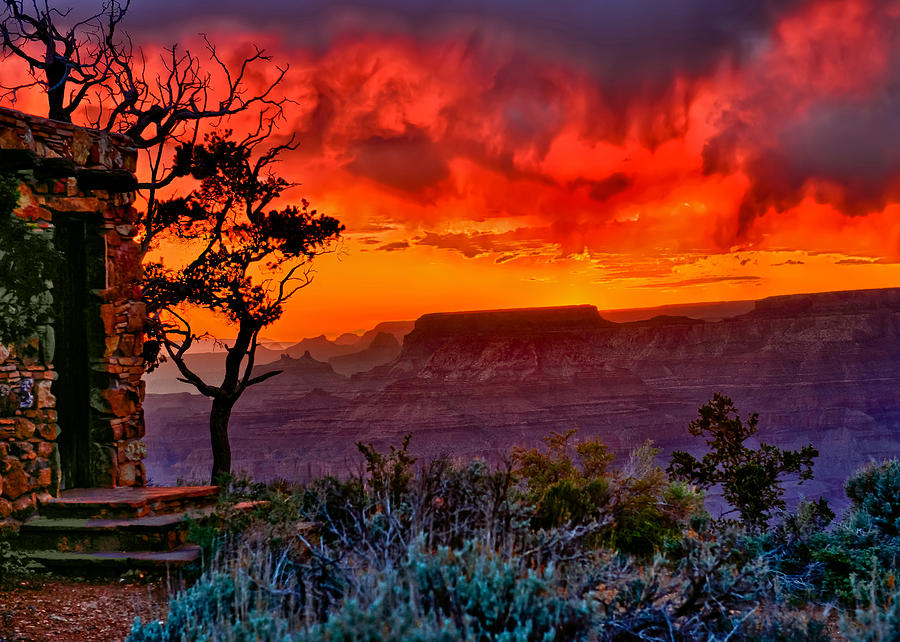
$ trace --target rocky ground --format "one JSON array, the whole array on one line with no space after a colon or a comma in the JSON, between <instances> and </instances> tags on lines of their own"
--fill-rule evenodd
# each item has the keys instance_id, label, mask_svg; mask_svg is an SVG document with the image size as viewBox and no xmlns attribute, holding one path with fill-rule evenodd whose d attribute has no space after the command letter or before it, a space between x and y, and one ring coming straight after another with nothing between
<instances>
[{"instance_id":1,"label":"rocky ground","mask_svg":"<svg viewBox=\"0 0 900 642\"><path fill-rule=\"evenodd\" d=\"M57 642L88 642L121 641L126 637L137 615L143 620L165 618L169 592L172 588L164 579L145 582L140 580L95 582L37 578L11 581L0 587L0 642L53 640Z\"/></svg>"}]
</instances>

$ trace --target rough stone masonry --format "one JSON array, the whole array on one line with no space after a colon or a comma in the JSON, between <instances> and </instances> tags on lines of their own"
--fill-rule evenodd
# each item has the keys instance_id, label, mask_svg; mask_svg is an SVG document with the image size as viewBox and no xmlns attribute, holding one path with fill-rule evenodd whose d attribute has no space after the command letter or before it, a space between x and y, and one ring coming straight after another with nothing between
<instances>
[{"instance_id":1,"label":"rough stone masonry","mask_svg":"<svg viewBox=\"0 0 900 642\"><path fill-rule=\"evenodd\" d=\"M0 108L0 171L13 174L19 181L20 201L14 214L60 236L60 225L83 222L83 240L72 245L84 251L88 288L76 303L84 320L84 347L77 335L62 336L52 328L29 341L11 346L0 345L0 438L0 520L8 525L27 517L46 498L57 495L68 479L80 480L75 485L100 487L141 486L145 483L142 403L144 396L142 347L144 340L145 307L140 297L141 249L136 241L135 179L136 153L129 139ZM88 397L66 426L57 399L76 383L84 387ZM63 430L84 441L76 464L85 470L66 471L67 458L58 436ZM79 348L85 356L82 377L74 367L68 367L70 381L57 363L73 348ZM57 309L63 289L50 288Z\"/></svg>"}]
</instances>

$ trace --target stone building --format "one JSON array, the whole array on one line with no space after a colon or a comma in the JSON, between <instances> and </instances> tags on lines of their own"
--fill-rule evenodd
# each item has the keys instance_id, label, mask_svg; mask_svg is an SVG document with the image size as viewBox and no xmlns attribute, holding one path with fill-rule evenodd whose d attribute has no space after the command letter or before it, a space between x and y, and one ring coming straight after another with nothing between
<instances>
[{"instance_id":1,"label":"stone building","mask_svg":"<svg viewBox=\"0 0 900 642\"><path fill-rule=\"evenodd\" d=\"M0 346L0 520L24 519L42 502L59 495L61 489L141 486L145 484L142 399L144 395L142 354L145 307L140 298L141 250L136 240L135 179L136 152L128 139L0 108L0 171L11 173L19 180L20 200L15 215L52 230L53 241L64 257L64 266L52 286L54 321L52 327L24 344Z\"/></svg>"}]
</instances>

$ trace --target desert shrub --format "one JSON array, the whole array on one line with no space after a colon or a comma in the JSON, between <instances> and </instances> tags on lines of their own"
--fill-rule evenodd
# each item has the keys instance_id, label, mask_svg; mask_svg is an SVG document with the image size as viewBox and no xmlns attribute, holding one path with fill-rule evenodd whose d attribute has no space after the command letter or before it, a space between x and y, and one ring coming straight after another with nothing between
<instances>
[{"instance_id":1,"label":"desert shrub","mask_svg":"<svg viewBox=\"0 0 900 642\"><path fill-rule=\"evenodd\" d=\"M858 519L862 521L869 521L873 527L886 536L891 537L900 536L900 463L895 458L878 464L873 463L858 470L845 482L845 491L848 498L852 501L854 510L859 514Z\"/></svg>"},{"instance_id":2,"label":"desert shrub","mask_svg":"<svg viewBox=\"0 0 900 642\"><path fill-rule=\"evenodd\" d=\"M386 454L361 448L368 463L360 476L346 480L327 477L305 484L234 482L232 498L266 500L239 528L222 524L212 560L195 586L173 598L169 620L136 624L131 639L159 642L184 639L397 640L695 640L825 640L822 611L805 606L843 590L846 604L863 609L859 578L866 578L865 590L884 602L891 589L892 540L873 527L828 526L833 516L824 501L803 504L766 532L740 530L712 520L701 510L702 497L684 482L673 482L655 462L656 450L648 443L635 450L620 469L612 468L612 457L597 440L575 445L568 434L550 436L546 450L520 450L508 465L492 467L479 460L460 462L445 456L417 465L406 454L408 440Z\"/></svg>"},{"instance_id":3,"label":"desert shrub","mask_svg":"<svg viewBox=\"0 0 900 642\"><path fill-rule=\"evenodd\" d=\"M559 584L559 576L551 565L539 571L528 568L520 558L503 556L470 541L457 551L443 546L432 552L427 552L421 540L411 546L401 565L384 568L368 575L358 584L340 607L332 612L323 623L311 626L301 639L370 640L581 640L590 623L587 607L583 601L566 597Z\"/></svg>"},{"instance_id":4,"label":"desert shrub","mask_svg":"<svg viewBox=\"0 0 900 642\"><path fill-rule=\"evenodd\" d=\"M880 590L876 581L866 581L854 580L854 589L857 595L859 604L863 605L843 615L840 622L841 632L846 639L863 642L888 642L900 639L900 595L893 585L887 593Z\"/></svg>"},{"instance_id":5,"label":"desert shrub","mask_svg":"<svg viewBox=\"0 0 900 642\"><path fill-rule=\"evenodd\" d=\"M783 511L774 525L766 531L753 531L745 534L738 543L752 555L758 557L765 557L771 572L775 577L782 596L795 602L820 599L824 596L824 580L827 569L818 554L832 536L827 530L835 515L824 498L814 501L801 501L793 512Z\"/></svg>"},{"instance_id":6,"label":"desert shrub","mask_svg":"<svg viewBox=\"0 0 900 642\"><path fill-rule=\"evenodd\" d=\"M787 610L778 606L770 607L750 612L741 624L741 634L732 638L758 642L829 642L833 639L829 633L823 613L811 610L801 611Z\"/></svg>"},{"instance_id":7,"label":"desert shrub","mask_svg":"<svg viewBox=\"0 0 900 642\"><path fill-rule=\"evenodd\" d=\"M826 598L835 599L848 606L865 606L873 591L881 602L893 587L896 562L900 557L900 539L884 539L871 531L859 531L842 525L833 532L822 534L814 539L811 557L823 566L820 595ZM857 585L861 578L867 578L869 591L860 592Z\"/></svg>"},{"instance_id":8,"label":"desert shrub","mask_svg":"<svg viewBox=\"0 0 900 642\"><path fill-rule=\"evenodd\" d=\"M753 631L773 630L779 626L763 616L763 607L775 599L774 585L764 559L751 556L740 544L741 532L720 531L715 540L692 537L683 538L676 543L671 557L656 556L652 561L642 563L620 557L605 562L592 577L597 587L591 594L599 613L598 629L600 640L626 640L767 639L754 637ZM802 627L814 633L815 626ZM786 639L806 639L801 636Z\"/></svg>"},{"instance_id":9,"label":"desert shrub","mask_svg":"<svg viewBox=\"0 0 900 642\"><path fill-rule=\"evenodd\" d=\"M814 502L801 502L793 513L783 512L781 521L765 532L753 532L742 539L741 544L753 555L765 558L785 597L795 602L810 601L832 603L836 602L847 607L864 607L873 591L881 602L886 599L893 587L893 573L900 554L900 539L886 536L872 525L867 515L853 509L840 523L833 523L834 515L823 498ZM863 577L866 581L867 591L859 591L859 583Z\"/></svg>"},{"instance_id":10,"label":"desert shrub","mask_svg":"<svg viewBox=\"0 0 900 642\"><path fill-rule=\"evenodd\" d=\"M356 555L337 563L344 575L341 593L324 609L315 603L313 589L320 590L323 578L310 573L311 565L297 567L263 549L243 549L235 558L208 571L194 586L172 598L166 622L136 622L128 639L134 642L164 642L201 639L234 640L282 639L303 640L487 640L579 640L591 623L585 602L566 596L553 565L536 572L520 558L502 556L471 541L456 551L445 547L429 552L421 539L412 543L398 560L378 560Z\"/></svg>"},{"instance_id":11,"label":"desert shrub","mask_svg":"<svg viewBox=\"0 0 900 642\"><path fill-rule=\"evenodd\" d=\"M610 468L613 457L597 438L571 445L570 441L577 431L573 429L565 433L552 432L545 440L546 450L516 448L513 453L514 472L521 477L527 489L526 497L536 505L532 525L539 529L589 525L595 530L589 540L595 546L611 546L623 552L648 557L661 548L667 539L678 536L685 528L691 516L702 511L702 497L685 484L670 481L663 470L654 462L658 452L649 441L635 449L621 471Z\"/></svg>"},{"instance_id":12,"label":"desert shrub","mask_svg":"<svg viewBox=\"0 0 900 642\"><path fill-rule=\"evenodd\" d=\"M255 640L282 640L297 627L297 615L301 610L302 592L298 590L297 571L284 550L280 551L260 542L234 539L219 549L210 565L191 587L179 592L170 599L168 616L165 621L142 622L137 618L127 639L134 642L168 642L194 640L248 641Z\"/></svg>"},{"instance_id":13,"label":"desert shrub","mask_svg":"<svg viewBox=\"0 0 900 642\"><path fill-rule=\"evenodd\" d=\"M357 443L357 448L364 458L366 472L373 491L387 500L396 503L402 502L402 497L408 490L414 474L412 468L417 460L409 454L408 448L412 437L412 432L404 435L400 448L391 445L389 453L379 453L372 444Z\"/></svg>"}]
</instances>

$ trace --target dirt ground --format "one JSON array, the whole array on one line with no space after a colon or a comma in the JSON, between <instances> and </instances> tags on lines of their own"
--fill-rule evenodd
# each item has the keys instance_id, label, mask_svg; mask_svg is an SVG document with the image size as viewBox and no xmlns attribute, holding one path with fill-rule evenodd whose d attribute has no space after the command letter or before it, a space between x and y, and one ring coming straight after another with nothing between
<instances>
[{"instance_id":1,"label":"dirt ground","mask_svg":"<svg viewBox=\"0 0 900 642\"><path fill-rule=\"evenodd\" d=\"M0 642L52 640L56 642L85 642L122 641L129 632L136 616L140 616L143 621L165 618L170 587L164 579L149 582L121 581L90 582L55 579L33 579L29 578L10 582L0 587Z\"/></svg>"}]
</instances>

